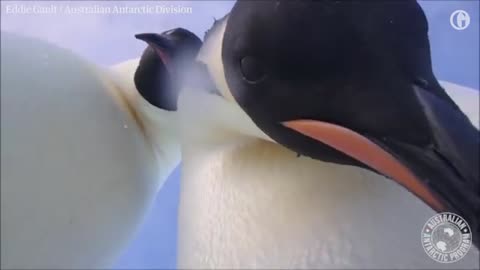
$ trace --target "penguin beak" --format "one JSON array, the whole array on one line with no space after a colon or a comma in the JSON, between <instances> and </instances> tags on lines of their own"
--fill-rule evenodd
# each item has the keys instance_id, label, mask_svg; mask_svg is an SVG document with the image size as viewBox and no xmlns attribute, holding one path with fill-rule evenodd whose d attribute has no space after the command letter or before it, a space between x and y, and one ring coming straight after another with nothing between
<instances>
[{"instance_id":1,"label":"penguin beak","mask_svg":"<svg viewBox=\"0 0 480 270\"><path fill-rule=\"evenodd\" d=\"M394 180L414 194L435 210L439 212L447 211L456 213L465 218L475 232L479 232L480 202L479 155L479 135L478 131L458 108L452 103L446 102L422 89L416 87L415 92L425 113L428 123L432 130L433 138L431 145L425 147L395 139L381 138L360 133L346 127L312 119L297 119L285 121L281 123L286 128L310 138L317 142L328 146L358 161L371 170ZM478 243L478 238L474 238L474 242Z\"/></svg>"},{"instance_id":2,"label":"penguin beak","mask_svg":"<svg viewBox=\"0 0 480 270\"><path fill-rule=\"evenodd\" d=\"M324 122L312 120L293 120L281 123L286 127L327 145L361 162L376 171L388 177L393 179L416 195L437 211L441 211L445 210L443 202L412 172L410 168L406 167L395 154L391 153L381 146L370 139L356 132L344 127Z\"/></svg>"},{"instance_id":3,"label":"penguin beak","mask_svg":"<svg viewBox=\"0 0 480 270\"><path fill-rule=\"evenodd\" d=\"M152 33L135 34L136 38L146 42L148 46L143 53L136 71L134 77L135 86L143 98L153 105L164 110L173 111L177 110L177 104L178 96L182 87L181 81L183 72L191 63L195 61L195 57L202 45L202 41L193 33L183 28L176 28L164 32L160 34Z\"/></svg>"},{"instance_id":4,"label":"penguin beak","mask_svg":"<svg viewBox=\"0 0 480 270\"><path fill-rule=\"evenodd\" d=\"M140 40L144 41L151 47L152 47L170 72L172 72L171 68L171 59L170 55L172 51L175 46L174 42L166 35L161 35L154 33L144 33L140 34L136 34L135 37Z\"/></svg>"}]
</instances>

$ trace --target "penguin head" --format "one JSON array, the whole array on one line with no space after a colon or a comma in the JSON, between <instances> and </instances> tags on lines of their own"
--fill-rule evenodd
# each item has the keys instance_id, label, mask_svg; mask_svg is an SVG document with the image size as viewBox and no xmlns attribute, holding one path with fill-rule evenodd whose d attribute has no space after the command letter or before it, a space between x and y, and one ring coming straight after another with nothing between
<instances>
[{"instance_id":1,"label":"penguin head","mask_svg":"<svg viewBox=\"0 0 480 270\"><path fill-rule=\"evenodd\" d=\"M356 166L387 176L405 187L437 211L450 211L460 214L478 229L480 210L480 183L478 169L479 132L441 87L432 71L427 19L416 1L406 1L237 1L228 17L214 28L205 41L209 57L198 57L207 64L213 81L225 100L237 105L244 111L257 127L274 141L302 155L323 161Z\"/></svg>"},{"instance_id":2,"label":"penguin head","mask_svg":"<svg viewBox=\"0 0 480 270\"><path fill-rule=\"evenodd\" d=\"M258 3L239 1L230 14L223 38L222 58L228 91L258 126L283 144L293 141L283 122L295 119L314 119L343 125L360 130L370 129L385 135L402 128L402 123L372 111L371 107L380 106L418 111L408 100L408 91L403 91L417 79L423 79L432 91L442 92L432 72L427 34L427 24L424 14L415 1L394 2L389 0L384 3L357 1L262 1ZM403 139L411 141L423 140L412 133L393 132ZM307 155L316 156L318 152L305 142L305 151L313 150ZM407 123L418 126L417 131L423 130L420 121L414 120ZM387 100L392 93L403 97Z\"/></svg>"},{"instance_id":3,"label":"penguin head","mask_svg":"<svg viewBox=\"0 0 480 270\"><path fill-rule=\"evenodd\" d=\"M148 43L148 47L144 50L134 77L134 81L137 89L142 96L150 103L158 108L174 112L177 108L177 100L180 89L180 77L184 69L194 62L194 60L199 50L202 45L202 41L193 33L183 28L176 28L164 32L160 34L150 33L137 34L135 37Z\"/></svg>"}]
</instances>

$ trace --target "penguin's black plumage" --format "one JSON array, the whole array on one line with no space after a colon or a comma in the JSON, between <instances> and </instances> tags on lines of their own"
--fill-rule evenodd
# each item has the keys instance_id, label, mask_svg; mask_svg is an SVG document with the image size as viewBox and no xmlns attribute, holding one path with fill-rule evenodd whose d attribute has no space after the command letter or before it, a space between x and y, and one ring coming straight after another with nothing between
<instances>
[{"instance_id":1,"label":"penguin's black plumage","mask_svg":"<svg viewBox=\"0 0 480 270\"><path fill-rule=\"evenodd\" d=\"M346 136L378 147L379 151L396 160L395 166L401 166L404 174L414 175L409 189L423 199L437 211L451 211L467 219L473 229L474 241L478 245L480 222L479 132L440 85L434 75L432 67L426 17L418 3L409 1L238 1L229 15L222 44L222 63L227 84L234 99L258 126L274 140L296 152L317 159L367 168L393 178L395 173L376 164L382 162L372 159L372 154L362 153L369 161L357 157L351 152L339 150L339 146L319 139L323 134L317 130L318 138L308 135L304 125L293 128L289 123L302 120L333 126ZM345 141L347 149L360 142Z\"/></svg>"},{"instance_id":2,"label":"penguin's black plumage","mask_svg":"<svg viewBox=\"0 0 480 270\"><path fill-rule=\"evenodd\" d=\"M180 83L182 71L195 61L194 60L203 42L193 33L183 28L177 28L158 34L137 34L135 37L148 43L148 47L144 50L134 77L135 84L139 92L148 102L157 107L166 110L172 111L176 110L178 94L181 88Z\"/></svg>"},{"instance_id":3,"label":"penguin's black plumage","mask_svg":"<svg viewBox=\"0 0 480 270\"><path fill-rule=\"evenodd\" d=\"M226 24L221 47L221 62L228 90L238 104L261 130L277 142L302 155L325 161L362 167L392 178L409 189L437 211L449 211L459 214L469 222L474 232L474 242L478 245L480 229L480 184L478 168L480 139L478 131L440 85L434 75L431 60L427 20L417 1L378 1L238 1L228 15L217 21L205 35L206 41L219 25ZM145 87L138 84L139 90L152 104L172 110L176 109L177 87L165 87L167 74L175 76L176 71L171 72L168 55L154 46L152 51L146 51L135 82L145 81ZM348 150L339 150L339 146L311 135L302 127L288 124L299 120L314 122L341 130L348 140L344 140L347 149L363 142L376 147L376 153L396 160L389 167L372 153L360 153L363 158ZM145 37L152 44L161 44L169 40L172 33ZM211 77L202 65L195 64L201 77ZM155 58L164 65L148 68L156 65L148 62ZM198 40L185 34L181 41ZM140 80L143 74L148 74L148 80ZM148 71L160 74L153 77ZM194 51L198 52L198 47L193 45Z\"/></svg>"}]
</instances>

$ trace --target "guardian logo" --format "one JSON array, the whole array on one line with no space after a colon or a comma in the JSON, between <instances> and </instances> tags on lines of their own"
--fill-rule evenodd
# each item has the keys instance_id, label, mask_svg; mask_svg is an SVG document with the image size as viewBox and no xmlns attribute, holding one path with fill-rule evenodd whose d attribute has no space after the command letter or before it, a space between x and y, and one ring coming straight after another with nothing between
<instances>
[{"instance_id":1,"label":"guardian logo","mask_svg":"<svg viewBox=\"0 0 480 270\"><path fill-rule=\"evenodd\" d=\"M467 28L469 26L470 22L470 17L468 13L466 11L462 10L457 10L453 12L450 17L450 23L453 28L457 30L463 30Z\"/></svg>"}]
</instances>

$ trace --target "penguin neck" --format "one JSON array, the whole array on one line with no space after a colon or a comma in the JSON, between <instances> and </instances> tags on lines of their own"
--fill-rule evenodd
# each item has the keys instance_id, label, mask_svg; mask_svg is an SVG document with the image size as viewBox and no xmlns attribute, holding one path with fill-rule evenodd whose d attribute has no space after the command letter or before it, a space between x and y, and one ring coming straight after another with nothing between
<instances>
[{"instance_id":1,"label":"penguin neck","mask_svg":"<svg viewBox=\"0 0 480 270\"><path fill-rule=\"evenodd\" d=\"M206 97L194 92L181 94L179 104L182 141L182 173L179 214L178 268L311 268L431 268L441 267L426 255L420 243L420 233L424 224L435 212L395 182L363 169L323 162L304 157L297 157L296 153L270 141L233 105L228 106L217 97ZM464 261L468 265L474 265L478 252ZM235 126L236 133L225 125Z\"/></svg>"},{"instance_id":2,"label":"penguin neck","mask_svg":"<svg viewBox=\"0 0 480 270\"><path fill-rule=\"evenodd\" d=\"M165 180L171 172L180 162L180 144L177 123L177 112L173 111L168 111L160 109L147 102L139 93L134 84L134 75L140 59L132 59L113 66L109 70L112 81L117 87L118 93L131 109L131 111L136 121L137 127L141 129L146 140L151 143L156 157L159 168L159 179Z\"/></svg>"}]
</instances>

